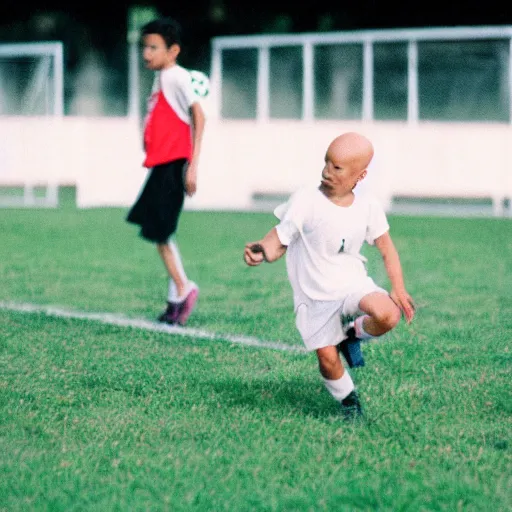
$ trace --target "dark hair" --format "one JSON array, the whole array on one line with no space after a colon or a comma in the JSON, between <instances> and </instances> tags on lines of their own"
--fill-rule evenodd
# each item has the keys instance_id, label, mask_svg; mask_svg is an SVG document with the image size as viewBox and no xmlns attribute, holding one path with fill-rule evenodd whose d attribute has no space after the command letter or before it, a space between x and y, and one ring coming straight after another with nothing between
<instances>
[{"instance_id":1,"label":"dark hair","mask_svg":"<svg viewBox=\"0 0 512 512\"><path fill-rule=\"evenodd\" d=\"M168 48L175 44L181 45L181 26L173 19L168 17L156 19L144 25L141 30L141 36L152 34L158 34L163 38Z\"/></svg>"}]
</instances>

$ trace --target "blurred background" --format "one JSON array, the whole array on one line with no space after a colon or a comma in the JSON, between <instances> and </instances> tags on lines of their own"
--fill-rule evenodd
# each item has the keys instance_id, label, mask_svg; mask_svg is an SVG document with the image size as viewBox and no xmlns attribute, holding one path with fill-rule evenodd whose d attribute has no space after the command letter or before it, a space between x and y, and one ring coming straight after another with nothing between
<instances>
[{"instance_id":1,"label":"blurred background","mask_svg":"<svg viewBox=\"0 0 512 512\"><path fill-rule=\"evenodd\" d=\"M66 115L86 115L119 116L126 115L129 107L128 73L129 57L127 42L133 20L142 10L172 16L179 20L184 30L184 48L181 55L181 65L209 73L211 64L211 38L219 36L258 34L284 34L372 29L440 26L505 25L512 22L511 9L498 7L498 2L464 2L464 8L457 2L428 2L368 1L352 2L320 0L300 3L283 0L261 0L257 2L242 2L238 0L199 0L188 2L71 2L58 0L35 3L3 0L0 4L0 42L62 41L64 48L64 110ZM484 51L488 59L502 48L495 47ZM244 112L236 112L232 115L243 116Z\"/></svg>"},{"instance_id":2,"label":"blurred background","mask_svg":"<svg viewBox=\"0 0 512 512\"><path fill-rule=\"evenodd\" d=\"M512 120L512 10L492 2L437 2L317 1L313 3L294 3L281 0L253 2L206 0L192 2L76 3L57 1L34 4L5 0L0 5L0 205L57 206L60 187L74 187L77 207L131 205L143 181L141 127L154 74L143 68L140 57L139 27L157 16L173 16L183 27L183 43L179 61L182 66L205 73L209 78L209 94L202 99L208 120L201 157L201 185L195 197L186 200L186 209L269 209L301 185L315 179L328 141L344 130L365 132L377 148L370 175L361 186L378 195L389 212L424 213L433 203L436 212L512 216L512 151L510 143ZM12 189L21 196L12 202Z\"/></svg>"}]
</instances>

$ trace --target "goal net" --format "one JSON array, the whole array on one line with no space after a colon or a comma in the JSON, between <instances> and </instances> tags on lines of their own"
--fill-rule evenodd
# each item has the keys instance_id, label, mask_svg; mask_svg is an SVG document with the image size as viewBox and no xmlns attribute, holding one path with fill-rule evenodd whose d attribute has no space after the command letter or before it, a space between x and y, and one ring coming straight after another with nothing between
<instances>
[{"instance_id":1,"label":"goal net","mask_svg":"<svg viewBox=\"0 0 512 512\"><path fill-rule=\"evenodd\" d=\"M37 175L37 169L30 169L31 165L24 165L23 153L31 150L27 138L32 130L28 122L33 117L54 119L63 115L63 47L61 42L44 43L30 43L0 44L0 206L41 206L54 207L58 205L58 184Z\"/></svg>"}]
</instances>

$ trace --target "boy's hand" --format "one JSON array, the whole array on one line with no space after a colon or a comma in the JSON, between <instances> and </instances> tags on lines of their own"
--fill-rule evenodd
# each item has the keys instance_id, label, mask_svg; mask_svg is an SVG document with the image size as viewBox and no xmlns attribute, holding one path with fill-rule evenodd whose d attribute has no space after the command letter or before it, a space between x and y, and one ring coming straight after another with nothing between
<instances>
[{"instance_id":1,"label":"boy's hand","mask_svg":"<svg viewBox=\"0 0 512 512\"><path fill-rule=\"evenodd\" d=\"M197 171L195 163L190 163L187 168L185 175L185 184L184 182L186 194L190 197L194 195L197 189Z\"/></svg>"},{"instance_id":2,"label":"boy's hand","mask_svg":"<svg viewBox=\"0 0 512 512\"><path fill-rule=\"evenodd\" d=\"M404 315L408 324L413 320L415 313L415 305L413 300L411 296L404 290L392 290L390 294L391 298L400 309Z\"/></svg>"},{"instance_id":3,"label":"boy's hand","mask_svg":"<svg viewBox=\"0 0 512 512\"><path fill-rule=\"evenodd\" d=\"M251 242L246 244L244 251L244 260L247 265L251 266L255 266L259 265L266 260L265 253L263 248L260 243L256 242Z\"/></svg>"}]
</instances>

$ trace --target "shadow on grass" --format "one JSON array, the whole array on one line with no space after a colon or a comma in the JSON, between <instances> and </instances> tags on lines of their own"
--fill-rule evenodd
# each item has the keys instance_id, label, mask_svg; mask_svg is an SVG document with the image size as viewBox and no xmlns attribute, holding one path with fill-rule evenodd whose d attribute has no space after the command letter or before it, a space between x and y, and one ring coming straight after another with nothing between
<instances>
[{"instance_id":1,"label":"shadow on grass","mask_svg":"<svg viewBox=\"0 0 512 512\"><path fill-rule=\"evenodd\" d=\"M265 414L281 416L298 415L322 419L327 419L338 415L338 406L323 387L321 381L313 382L306 379L295 378L280 381L276 380L258 380L244 381L237 379L216 380L207 384L208 388L214 391L218 398L224 406L250 408Z\"/></svg>"}]
</instances>

